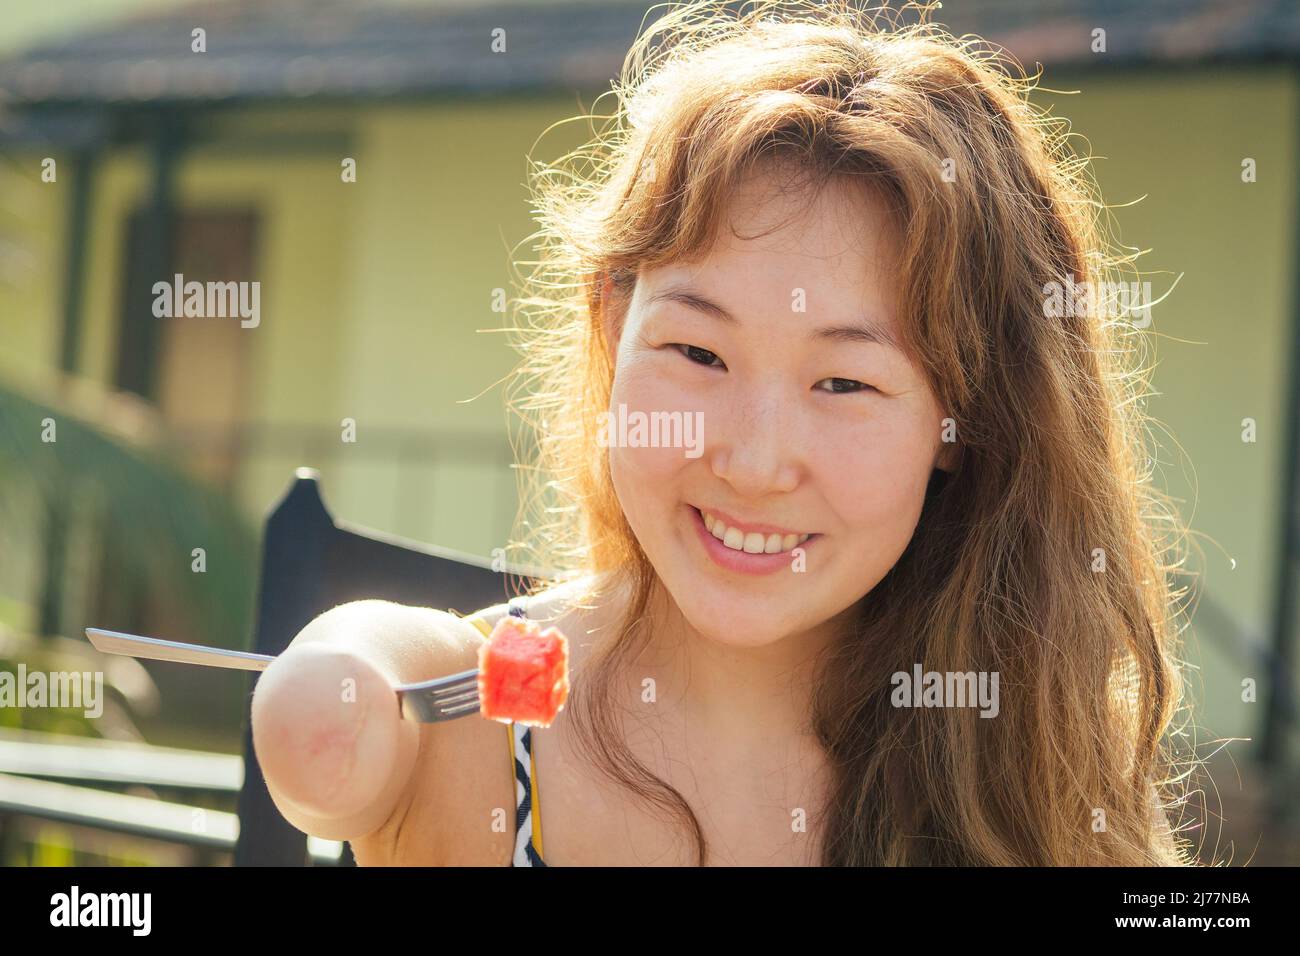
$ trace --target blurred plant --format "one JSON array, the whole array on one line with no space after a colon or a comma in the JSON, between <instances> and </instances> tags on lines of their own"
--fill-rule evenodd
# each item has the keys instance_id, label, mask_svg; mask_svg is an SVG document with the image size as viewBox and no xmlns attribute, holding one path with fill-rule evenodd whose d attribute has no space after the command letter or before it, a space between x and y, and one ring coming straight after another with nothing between
<instances>
[{"instance_id":1,"label":"blurred plant","mask_svg":"<svg viewBox=\"0 0 1300 956\"><path fill-rule=\"evenodd\" d=\"M257 565L256 532L227 497L186 473L179 454L167 446L165 426L151 405L131 395L106 392L87 380L63 376L39 386L0 380L0 502L15 500L24 488L35 489L47 515L76 501L92 498L104 539L114 543L113 583L145 582L181 597L191 613L193 632L212 645L237 646L249 631ZM0 513L0 560L13 548L11 515ZM206 552L206 572L191 571L191 552L198 546Z\"/></svg>"},{"instance_id":2,"label":"blurred plant","mask_svg":"<svg viewBox=\"0 0 1300 956\"><path fill-rule=\"evenodd\" d=\"M82 737L102 736L109 739L143 741L143 736L136 723L136 718L156 714L161 704L159 692L148 672L135 658L102 654L85 640L58 638L38 641L0 626L0 671L16 675L21 663L28 673L75 673L98 672L103 674L102 714L97 718L86 717L84 708L24 707L0 707L0 729L19 730Z\"/></svg>"}]
</instances>

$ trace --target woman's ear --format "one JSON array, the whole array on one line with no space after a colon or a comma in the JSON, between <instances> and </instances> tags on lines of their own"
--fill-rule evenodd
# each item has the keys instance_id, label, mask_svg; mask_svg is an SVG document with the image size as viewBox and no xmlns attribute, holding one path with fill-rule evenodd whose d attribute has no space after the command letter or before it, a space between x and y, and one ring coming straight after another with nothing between
<instances>
[{"instance_id":1,"label":"woman's ear","mask_svg":"<svg viewBox=\"0 0 1300 956\"><path fill-rule=\"evenodd\" d=\"M960 458L960 447L957 441L951 442L942 442L935 461L935 467L943 471L951 473L955 471Z\"/></svg>"}]
</instances>

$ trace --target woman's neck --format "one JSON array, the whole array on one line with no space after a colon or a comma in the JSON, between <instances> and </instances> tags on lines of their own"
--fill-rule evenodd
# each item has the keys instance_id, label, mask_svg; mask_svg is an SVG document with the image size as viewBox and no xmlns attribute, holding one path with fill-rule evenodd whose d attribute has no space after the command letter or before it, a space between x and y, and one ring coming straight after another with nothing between
<instances>
[{"instance_id":1,"label":"woman's neck","mask_svg":"<svg viewBox=\"0 0 1300 956\"><path fill-rule=\"evenodd\" d=\"M655 680L656 702L675 715L694 737L708 735L742 751L770 749L772 743L807 736L816 662L844 627L844 616L757 648L722 644L703 635L691 625L660 581L656 579L647 608L647 645L637 660Z\"/></svg>"}]
</instances>

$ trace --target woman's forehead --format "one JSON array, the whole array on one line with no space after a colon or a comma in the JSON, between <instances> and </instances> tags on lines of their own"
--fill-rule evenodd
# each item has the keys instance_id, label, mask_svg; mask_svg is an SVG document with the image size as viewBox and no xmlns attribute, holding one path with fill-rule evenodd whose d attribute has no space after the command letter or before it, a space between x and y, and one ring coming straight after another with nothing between
<instances>
[{"instance_id":1,"label":"woman's forehead","mask_svg":"<svg viewBox=\"0 0 1300 956\"><path fill-rule=\"evenodd\" d=\"M892 226L882 204L851 188L830 186L814 197L768 199L752 191L734 197L709 247L693 256L645 267L638 273L638 289L651 293L686 284L702 287L730 300L778 298L798 310L815 306L892 313L897 249Z\"/></svg>"},{"instance_id":2,"label":"woman's forehead","mask_svg":"<svg viewBox=\"0 0 1300 956\"><path fill-rule=\"evenodd\" d=\"M786 279L808 276L808 280L852 286L876 282L893 274L900 244L897 225L879 191L863 178L837 175L815 183L786 167L769 164L748 175L721 205L709 242L687 258L653 267L658 271L698 268L756 267L760 264L765 274L781 263L780 275Z\"/></svg>"}]
</instances>

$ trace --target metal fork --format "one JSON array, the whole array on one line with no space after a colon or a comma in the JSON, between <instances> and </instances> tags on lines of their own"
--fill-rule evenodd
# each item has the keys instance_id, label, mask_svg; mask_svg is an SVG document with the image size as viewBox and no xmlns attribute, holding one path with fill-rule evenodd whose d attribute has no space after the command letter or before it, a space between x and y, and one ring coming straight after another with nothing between
<instances>
[{"instance_id":1,"label":"metal fork","mask_svg":"<svg viewBox=\"0 0 1300 956\"><path fill-rule=\"evenodd\" d=\"M101 652L149 659L263 672L277 657L273 656L159 639L88 627L85 632L92 645ZM479 713L478 669L470 669L459 673L426 681L399 685L394 688L402 718L417 722L430 723L451 720Z\"/></svg>"}]
</instances>

